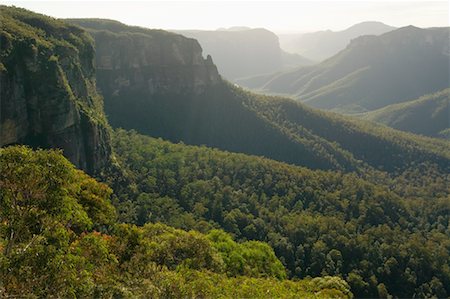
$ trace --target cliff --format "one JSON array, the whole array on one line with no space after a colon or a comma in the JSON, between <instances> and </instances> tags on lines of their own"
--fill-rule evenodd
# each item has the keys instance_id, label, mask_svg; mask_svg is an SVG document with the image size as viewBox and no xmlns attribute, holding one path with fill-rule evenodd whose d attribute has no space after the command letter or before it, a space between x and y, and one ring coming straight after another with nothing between
<instances>
[{"instance_id":1,"label":"cliff","mask_svg":"<svg viewBox=\"0 0 450 299\"><path fill-rule=\"evenodd\" d=\"M188 37L197 39L202 47L205 53L212 55L221 75L227 79L233 81L240 78L275 72L298 66L311 64L313 62L297 54L291 54L283 51L280 47L278 37L272 32L262 28L251 29L244 27L238 27L231 30L217 30L213 31L193 30L179 30L174 32L181 34Z\"/></svg>"},{"instance_id":2,"label":"cliff","mask_svg":"<svg viewBox=\"0 0 450 299\"><path fill-rule=\"evenodd\" d=\"M190 30L180 30L175 32L191 38L198 40L205 52L211 54L221 74L230 81L238 78L274 72L282 69L281 52L276 35L269 31L264 29L245 29L237 31L212 31Z\"/></svg>"},{"instance_id":3,"label":"cliff","mask_svg":"<svg viewBox=\"0 0 450 299\"><path fill-rule=\"evenodd\" d=\"M103 111L101 97L97 94L95 85L94 50L92 40L86 32L79 28L48 17L17 8L0 6L0 58L0 146L15 144L25 144L35 147L62 149L65 156L78 167L92 174L98 174L110 161L111 151L108 127Z\"/></svg>"},{"instance_id":4,"label":"cliff","mask_svg":"<svg viewBox=\"0 0 450 299\"><path fill-rule=\"evenodd\" d=\"M216 67L209 55L205 60L202 55L202 49L196 40L160 30L151 30L138 27L130 27L116 21L95 19L71 19L70 22L81 26L90 31L96 42L96 63L98 83L102 92L117 94L125 92L131 88L149 94L187 94L191 93L198 94L202 93L207 86L217 83L221 80Z\"/></svg>"}]
</instances>

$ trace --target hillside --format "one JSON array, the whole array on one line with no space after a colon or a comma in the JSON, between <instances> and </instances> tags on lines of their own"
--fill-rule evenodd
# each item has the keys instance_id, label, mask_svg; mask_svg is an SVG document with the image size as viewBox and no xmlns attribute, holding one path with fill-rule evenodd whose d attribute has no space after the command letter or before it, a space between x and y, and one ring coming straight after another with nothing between
<instances>
[{"instance_id":1,"label":"hillside","mask_svg":"<svg viewBox=\"0 0 450 299\"><path fill-rule=\"evenodd\" d=\"M450 99L450 88L439 92L421 97L415 100L393 105L387 106L383 108L360 115L362 119L378 122L399 130L435 137L449 138L450 118L450 109L449 105Z\"/></svg>"},{"instance_id":2,"label":"hillside","mask_svg":"<svg viewBox=\"0 0 450 299\"><path fill-rule=\"evenodd\" d=\"M188 144L201 144L231 151L264 156L281 161L320 169L361 170L367 166L392 171L406 168L410 163L428 161L438 163L444 168L449 166L448 144L443 141L423 139L380 127L375 127L311 109L287 99L261 96L248 93L221 80L211 59L203 60L200 47L196 41L179 35L154 30L131 27L116 22L105 27L111 21L99 20L70 20L90 29L96 43L97 84L104 97L106 113L112 126L136 130L144 134L177 142L182 141ZM171 45L172 52L159 50L165 45ZM167 63L158 59L162 54ZM190 49L183 52L176 49Z\"/></svg>"},{"instance_id":3,"label":"hillside","mask_svg":"<svg viewBox=\"0 0 450 299\"><path fill-rule=\"evenodd\" d=\"M422 29L410 26L391 31L380 36L366 36L354 39L345 50L318 65L300 68L293 71L275 74L271 77L257 78L237 81L240 85L273 93L290 95L311 106L319 108L347 113L354 113L370 111L389 105L404 102L431 93L448 88L449 76L448 62L449 58L449 28L440 28Z\"/></svg>"},{"instance_id":4,"label":"hillside","mask_svg":"<svg viewBox=\"0 0 450 299\"><path fill-rule=\"evenodd\" d=\"M159 224L149 223L141 227L116 222L115 210L110 201L111 189L78 170L57 151L33 151L25 147L10 147L0 149L0 260L0 295L7 298L12 297L67 298L71 297L94 298L153 298L216 297L225 298L246 297L271 298L275 297L294 298L298 296L324 298L352 298L347 282L337 277L322 277L294 281L286 280L286 270L266 243L255 241L235 242L231 236L220 230L212 230L205 234L194 231L185 231Z\"/></svg>"},{"instance_id":5,"label":"hillside","mask_svg":"<svg viewBox=\"0 0 450 299\"><path fill-rule=\"evenodd\" d=\"M0 146L11 144L27 144L35 147L50 148L61 148L72 163L92 174L96 174L111 163L110 157L111 153L108 126L104 115L102 99L95 90L94 49L91 37L82 29L57 20L22 9L0 6L0 131Z\"/></svg>"},{"instance_id":6,"label":"hillside","mask_svg":"<svg viewBox=\"0 0 450 299\"><path fill-rule=\"evenodd\" d=\"M119 160L133 178L132 188L118 194L119 220L141 224L148 222L162 222L179 228L206 231L220 227L240 240L257 240L266 242L272 246L277 256L286 267L290 276L296 277L338 275L346 280L357 298L376 298L390 294L400 298L436 296L445 297L449 294L450 278L447 268L450 250L449 227L449 173L440 173L437 167L427 164L416 165L397 177L390 177L384 173L365 173L366 181L354 175L328 171L314 171L259 157L225 152L209 148L175 144L118 129L114 136L114 146Z\"/></svg>"},{"instance_id":7,"label":"hillside","mask_svg":"<svg viewBox=\"0 0 450 299\"><path fill-rule=\"evenodd\" d=\"M127 26L116 21L97 19L68 20L77 26L20 9L1 6L1 139L8 138L0 149L0 297L29 298L352 298L353 294L359 298L446 298L450 293L450 200L450 147L448 141L401 132L381 125L314 109L286 98L253 94L223 80L209 55L205 59L198 41L174 33ZM63 149L43 150L14 144L26 144ZM103 181L99 182L78 168L91 172ZM31 138L19 138L18 131Z\"/></svg>"},{"instance_id":8,"label":"hillside","mask_svg":"<svg viewBox=\"0 0 450 299\"><path fill-rule=\"evenodd\" d=\"M194 39L198 40L203 49L204 53L211 55L214 59L220 73L227 79L233 81L236 79L241 78L274 72L299 66L312 64L312 61L297 54L291 54L284 51L280 48L278 38L274 33L262 28L254 29L237 27L237 28L230 30L203 31L199 30L179 30L175 32Z\"/></svg>"},{"instance_id":9,"label":"hillside","mask_svg":"<svg viewBox=\"0 0 450 299\"><path fill-rule=\"evenodd\" d=\"M309 33L290 35L285 35L280 37L281 48L293 53L297 53L303 56L316 61L322 61L333 56L345 48L349 44L352 39L365 35L379 35L393 30L396 28L379 22L365 22L356 24L345 30L336 32L329 30Z\"/></svg>"}]
</instances>

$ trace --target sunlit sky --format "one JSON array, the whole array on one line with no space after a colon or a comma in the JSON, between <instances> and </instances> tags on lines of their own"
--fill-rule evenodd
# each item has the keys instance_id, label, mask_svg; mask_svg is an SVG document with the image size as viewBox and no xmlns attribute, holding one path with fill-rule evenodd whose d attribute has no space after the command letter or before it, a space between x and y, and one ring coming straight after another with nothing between
<instances>
[{"instance_id":1,"label":"sunlit sky","mask_svg":"<svg viewBox=\"0 0 450 299\"><path fill-rule=\"evenodd\" d=\"M449 26L449 1L405 1L401 0L391 1L256 1L60 1L31 1L1 1L2 4L18 6L58 18L105 18L114 19L130 25L135 25L152 28L171 29L199 29L214 30L221 27L241 26L256 27L263 27L278 33L315 31L329 29L336 31L345 29L357 23L365 21L378 21L397 27L412 25L420 27Z\"/></svg>"}]
</instances>

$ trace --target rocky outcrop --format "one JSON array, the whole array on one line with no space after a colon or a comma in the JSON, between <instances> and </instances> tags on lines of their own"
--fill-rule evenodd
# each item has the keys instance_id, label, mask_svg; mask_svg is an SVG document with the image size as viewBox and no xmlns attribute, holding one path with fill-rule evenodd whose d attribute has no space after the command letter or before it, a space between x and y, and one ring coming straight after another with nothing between
<instances>
[{"instance_id":1,"label":"rocky outcrop","mask_svg":"<svg viewBox=\"0 0 450 299\"><path fill-rule=\"evenodd\" d=\"M206 87L218 83L221 79L216 68L209 55L205 60L202 55L202 49L197 41L175 34L160 30L153 30L127 26L115 21L105 20L73 19L68 21L88 29L96 41L96 63L98 83L101 91L107 93L118 94L130 88L140 91L149 95L171 93L181 94L202 93Z\"/></svg>"},{"instance_id":2,"label":"rocky outcrop","mask_svg":"<svg viewBox=\"0 0 450 299\"><path fill-rule=\"evenodd\" d=\"M211 31L197 30L179 30L173 32L198 40L205 53L212 55L221 75L233 82L238 79L256 75L267 74L305 65L313 64L311 61L299 55L285 52L280 48L278 37L271 31L261 28L257 28L253 29L244 27L239 27L228 30L224 29Z\"/></svg>"},{"instance_id":3,"label":"rocky outcrop","mask_svg":"<svg viewBox=\"0 0 450 299\"><path fill-rule=\"evenodd\" d=\"M101 97L97 94L95 84L95 74L93 61L94 51L92 40L88 34L81 29L50 18L21 9L2 6L0 10L1 21L0 38L1 51L0 78L0 146L15 144L26 144L34 147L62 149L65 156L78 167L92 174L98 174L110 161L111 151L108 127L103 111Z\"/></svg>"}]
</instances>

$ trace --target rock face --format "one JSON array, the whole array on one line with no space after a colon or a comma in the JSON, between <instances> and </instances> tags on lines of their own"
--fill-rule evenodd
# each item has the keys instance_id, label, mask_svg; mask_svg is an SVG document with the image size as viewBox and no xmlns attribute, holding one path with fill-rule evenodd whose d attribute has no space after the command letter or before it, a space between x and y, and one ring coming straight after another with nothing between
<instances>
[{"instance_id":1,"label":"rock face","mask_svg":"<svg viewBox=\"0 0 450 299\"><path fill-rule=\"evenodd\" d=\"M253 29L237 27L230 30L217 30L213 31L193 30L179 30L175 32L191 38L198 40L205 53L211 54L221 74L228 80L234 81L237 79L252 76L271 73L284 70L289 68L312 64L313 63L297 54L292 54L282 51L279 44L278 38L274 33L262 28Z\"/></svg>"},{"instance_id":2,"label":"rock face","mask_svg":"<svg viewBox=\"0 0 450 299\"><path fill-rule=\"evenodd\" d=\"M98 83L101 91L117 94L130 88L144 92L148 95L169 93L188 94L192 93L199 94L203 92L207 86L218 83L221 79L209 55L205 60L202 55L202 49L196 40L160 30L152 30L136 27L130 27L115 21L105 20L73 19L68 21L88 29L96 41L96 63Z\"/></svg>"},{"instance_id":3,"label":"rock face","mask_svg":"<svg viewBox=\"0 0 450 299\"><path fill-rule=\"evenodd\" d=\"M21 9L2 6L0 10L1 21L0 38L1 51L0 78L0 146L15 144L25 144L35 147L62 149L65 156L78 167L92 174L98 174L110 161L111 152L109 131L102 107L103 103L95 88L95 74L93 62L94 50L91 38L81 29L50 18Z\"/></svg>"}]
</instances>

